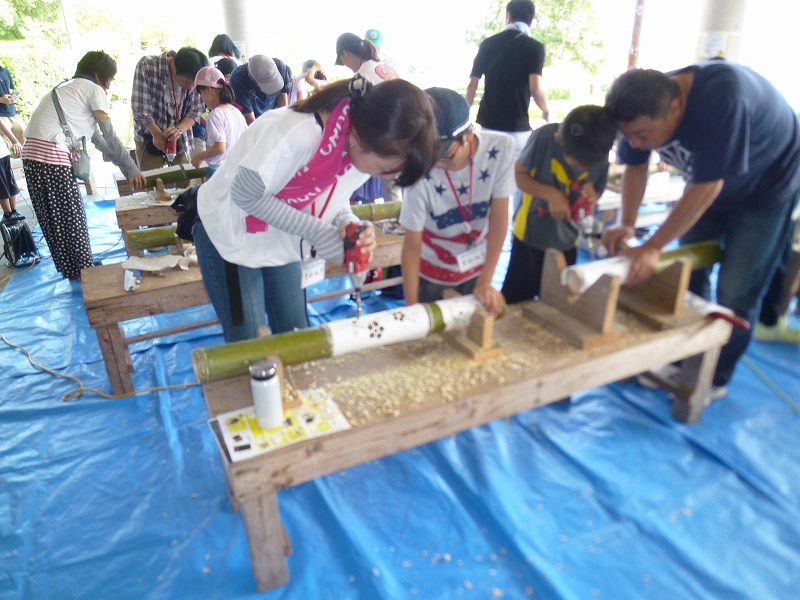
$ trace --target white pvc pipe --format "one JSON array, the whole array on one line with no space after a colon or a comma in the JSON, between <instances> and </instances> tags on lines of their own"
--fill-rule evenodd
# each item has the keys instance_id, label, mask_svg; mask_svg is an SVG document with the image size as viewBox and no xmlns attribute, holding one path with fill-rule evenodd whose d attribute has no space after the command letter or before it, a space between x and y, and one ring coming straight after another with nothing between
<instances>
[{"instance_id":1,"label":"white pvc pipe","mask_svg":"<svg viewBox=\"0 0 800 600\"><path fill-rule=\"evenodd\" d=\"M361 316L362 317L330 322L325 325L330 335L331 356L337 356L361 350L380 347L395 343L422 339L437 328L433 321L430 305L422 304L413 305ZM472 294L433 303L441 313L445 331L467 327L476 308L483 306Z\"/></svg>"},{"instance_id":2,"label":"white pvc pipe","mask_svg":"<svg viewBox=\"0 0 800 600\"><path fill-rule=\"evenodd\" d=\"M568 288L570 292L576 295L582 294L605 274L619 276L623 284L627 278L631 265L631 258L623 255L581 264L568 267L561 272L561 283Z\"/></svg>"},{"instance_id":3,"label":"white pvc pipe","mask_svg":"<svg viewBox=\"0 0 800 600\"><path fill-rule=\"evenodd\" d=\"M476 309L484 306L471 294L434 302L441 311L444 323L444 331L451 331L468 327L471 319Z\"/></svg>"}]
</instances>

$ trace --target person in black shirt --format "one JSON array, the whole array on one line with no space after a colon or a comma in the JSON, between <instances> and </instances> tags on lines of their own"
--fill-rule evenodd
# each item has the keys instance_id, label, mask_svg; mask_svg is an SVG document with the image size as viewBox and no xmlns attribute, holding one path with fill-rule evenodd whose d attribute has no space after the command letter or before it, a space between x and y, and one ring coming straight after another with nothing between
<instances>
[{"instance_id":1,"label":"person in black shirt","mask_svg":"<svg viewBox=\"0 0 800 600\"><path fill-rule=\"evenodd\" d=\"M480 78L485 76L484 91L476 121L483 128L507 132L517 139L518 152L524 147L531 130L528 113L531 96L542 111L544 120L549 121L549 113L545 92L541 85L541 78L545 55L544 45L530 37L529 29L534 16L534 6L532 0L511 0L506 7L506 28L483 41L474 60L466 95L467 101L472 105Z\"/></svg>"}]
</instances>

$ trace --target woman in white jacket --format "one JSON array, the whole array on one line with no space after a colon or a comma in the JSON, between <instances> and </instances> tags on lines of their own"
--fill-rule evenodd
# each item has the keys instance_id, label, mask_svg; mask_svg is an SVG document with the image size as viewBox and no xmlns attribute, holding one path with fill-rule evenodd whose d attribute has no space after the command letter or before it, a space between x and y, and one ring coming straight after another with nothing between
<instances>
[{"instance_id":1,"label":"woman in white jacket","mask_svg":"<svg viewBox=\"0 0 800 600\"><path fill-rule=\"evenodd\" d=\"M70 154L51 93L49 91L40 101L30 120L25 132L26 139L22 151L23 166L28 189L36 216L47 242L57 270L71 280L80 280L81 269L93 266L93 260L85 211L76 180L71 171ZM107 91L117 72L116 61L103 51L90 51L79 61L74 78L57 87L58 98L74 140L89 139L102 152L104 159L112 162L121 169L134 188L144 187L145 178L115 134L108 113Z\"/></svg>"},{"instance_id":2,"label":"woman in white jacket","mask_svg":"<svg viewBox=\"0 0 800 600\"><path fill-rule=\"evenodd\" d=\"M395 180L399 186L410 186L428 172L437 158L439 141L431 105L423 91L404 80L394 80L374 87L360 77L331 84L301 103L266 112L243 133L214 177L200 187L197 198L200 221L194 225L193 235L206 289L223 327L226 342L252 338L267 316L274 334L308 326L301 260L314 257L340 263L344 261L343 233L347 223L357 221L350 208L349 197L370 175ZM372 226L363 231L359 243L363 252L371 252L375 245Z\"/></svg>"}]
</instances>

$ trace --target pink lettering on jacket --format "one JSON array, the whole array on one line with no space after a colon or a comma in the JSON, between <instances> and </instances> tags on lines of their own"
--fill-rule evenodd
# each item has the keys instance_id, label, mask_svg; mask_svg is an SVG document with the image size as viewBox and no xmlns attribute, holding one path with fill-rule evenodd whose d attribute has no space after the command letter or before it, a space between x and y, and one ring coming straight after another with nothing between
<instances>
[{"instance_id":1,"label":"pink lettering on jacket","mask_svg":"<svg viewBox=\"0 0 800 600\"><path fill-rule=\"evenodd\" d=\"M246 230L247 233L256 233L263 232L267 231L268 227L267 223L251 215L247 215L245 220Z\"/></svg>"}]
</instances>

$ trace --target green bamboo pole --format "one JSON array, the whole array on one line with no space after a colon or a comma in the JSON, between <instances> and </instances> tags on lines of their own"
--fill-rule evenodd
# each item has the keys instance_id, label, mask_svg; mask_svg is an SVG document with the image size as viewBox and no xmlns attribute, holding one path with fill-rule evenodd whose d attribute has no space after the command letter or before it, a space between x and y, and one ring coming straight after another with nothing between
<instances>
[{"instance_id":1,"label":"green bamboo pole","mask_svg":"<svg viewBox=\"0 0 800 600\"><path fill-rule=\"evenodd\" d=\"M333 322L314 328L293 331L260 338L236 342L205 348L199 348L192 351L192 363L197 380L202 384L222 379L247 374L248 366L272 354L277 354L284 364L289 365L338 355L406 340L423 338L428 335L454 327L467 326L460 319L467 321L480 303L471 295L440 301L449 304L447 318L444 310L436 303L417 304L390 311L369 315L368 320L396 323L396 311L405 311L409 319L392 331L384 331L384 338L380 340L370 335L363 320L346 320ZM363 336L359 341L359 331Z\"/></svg>"},{"instance_id":2,"label":"green bamboo pole","mask_svg":"<svg viewBox=\"0 0 800 600\"><path fill-rule=\"evenodd\" d=\"M154 188L156 185L156 180L161 179L164 184L183 183L192 179L205 178L206 174L204 168L197 169L193 168L186 169L183 165L179 165L179 169L164 172L156 174L149 175L145 171L146 181L145 188Z\"/></svg>"},{"instance_id":3,"label":"green bamboo pole","mask_svg":"<svg viewBox=\"0 0 800 600\"><path fill-rule=\"evenodd\" d=\"M631 259L623 254L594 262L568 267L562 274L562 281L573 294L581 294L600 278L603 273L617 275L623 279L627 278L631 263ZM720 260L722 256L721 246L715 241L705 241L692 244L688 244L662 253L654 272L659 273L677 261L687 259L692 262L692 270L710 267Z\"/></svg>"},{"instance_id":4,"label":"green bamboo pole","mask_svg":"<svg viewBox=\"0 0 800 600\"><path fill-rule=\"evenodd\" d=\"M380 204L368 204L356 205L351 207L354 214L361 220L377 221L387 219L398 219L402 205L402 201L393 201Z\"/></svg>"},{"instance_id":5,"label":"green bamboo pole","mask_svg":"<svg viewBox=\"0 0 800 600\"><path fill-rule=\"evenodd\" d=\"M278 355L286 366L331 356L332 346L330 342L328 330L325 326L313 328L288 332L206 348L199 348L192 351L193 368L198 382L205 383L247 373L248 366L272 354Z\"/></svg>"},{"instance_id":6,"label":"green bamboo pole","mask_svg":"<svg viewBox=\"0 0 800 600\"><path fill-rule=\"evenodd\" d=\"M127 248L133 250L138 250L154 248L159 248L165 246L175 245L175 239L176 225L166 225L168 226L153 227L142 229L131 230L127 232Z\"/></svg>"},{"instance_id":7,"label":"green bamboo pole","mask_svg":"<svg viewBox=\"0 0 800 600\"><path fill-rule=\"evenodd\" d=\"M677 260L688 259L692 261L694 270L709 267L720 261L722 257L722 250L718 242L714 241L705 241L686 245L670 250L662 252L659 264L656 271L659 272L666 268Z\"/></svg>"}]
</instances>

